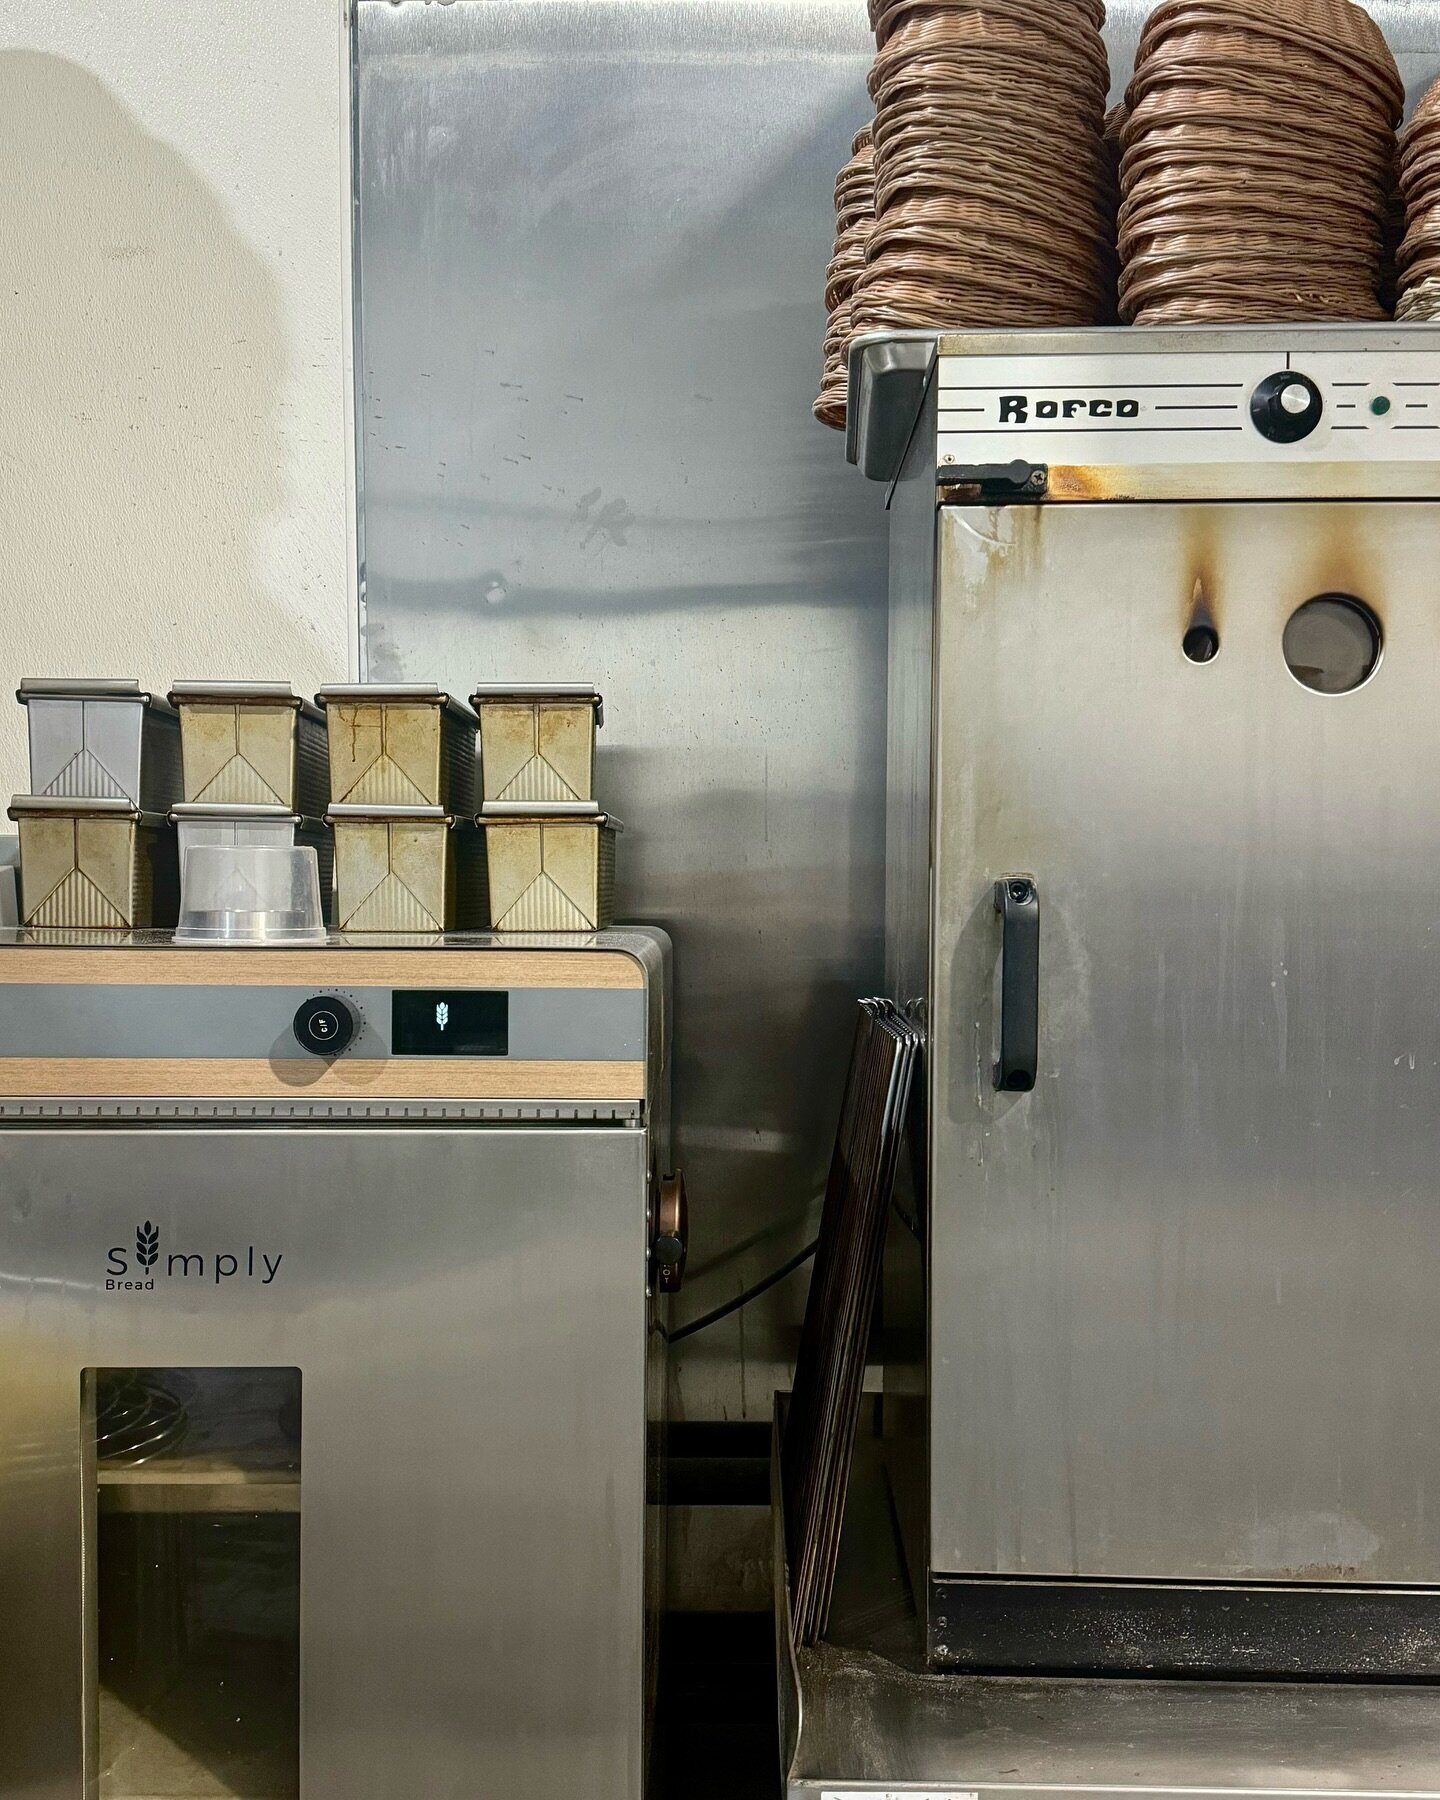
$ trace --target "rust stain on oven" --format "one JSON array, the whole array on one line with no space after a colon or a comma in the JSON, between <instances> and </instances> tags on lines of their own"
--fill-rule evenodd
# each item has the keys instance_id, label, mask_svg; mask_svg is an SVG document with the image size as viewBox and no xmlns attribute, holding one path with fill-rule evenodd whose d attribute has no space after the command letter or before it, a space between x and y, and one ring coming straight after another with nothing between
<instances>
[{"instance_id":1,"label":"rust stain on oven","mask_svg":"<svg viewBox=\"0 0 1440 1800\"><path fill-rule=\"evenodd\" d=\"M1132 472L1116 468L1079 465L1051 465L1049 469L1048 494L1050 499L1060 501L1120 501L1138 499L1128 478Z\"/></svg>"}]
</instances>

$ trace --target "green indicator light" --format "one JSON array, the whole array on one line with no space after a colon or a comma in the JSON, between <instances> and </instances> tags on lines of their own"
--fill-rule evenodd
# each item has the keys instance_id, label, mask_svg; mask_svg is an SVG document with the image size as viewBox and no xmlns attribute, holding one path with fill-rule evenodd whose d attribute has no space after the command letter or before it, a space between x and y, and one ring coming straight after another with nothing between
<instances>
[{"instance_id":1,"label":"green indicator light","mask_svg":"<svg viewBox=\"0 0 1440 1800\"><path fill-rule=\"evenodd\" d=\"M1376 417L1382 417L1390 412L1392 403L1388 396L1377 395L1370 401L1370 410Z\"/></svg>"}]
</instances>

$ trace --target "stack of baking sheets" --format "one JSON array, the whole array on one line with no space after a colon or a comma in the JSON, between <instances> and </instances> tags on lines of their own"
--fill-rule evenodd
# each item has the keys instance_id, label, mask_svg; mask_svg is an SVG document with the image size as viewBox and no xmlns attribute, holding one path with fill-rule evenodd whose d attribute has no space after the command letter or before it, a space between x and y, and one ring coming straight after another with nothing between
<instances>
[{"instance_id":1,"label":"stack of baking sheets","mask_svg":"<svg viewBox=\"0 0 1440 1800\"><path fill-rule=\"evenodd\" d=\"M921 1034L888 1000L862 1000L823 1210L819 1244L809 1293L782 1453L782 1474L795 1636L799 1643L814 1643L824 1632L829 1609L889 1209Z\"/></svg>"}]
</instances>

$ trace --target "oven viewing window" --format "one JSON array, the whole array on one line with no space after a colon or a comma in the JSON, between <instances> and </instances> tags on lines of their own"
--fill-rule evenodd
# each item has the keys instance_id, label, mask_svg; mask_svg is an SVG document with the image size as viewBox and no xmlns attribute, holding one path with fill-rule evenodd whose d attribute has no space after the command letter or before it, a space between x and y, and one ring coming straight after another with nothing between
<instances>
[{"instance_id":1,"label":"oven viewing window","mask_svg":"<svg viewBox=\"0 0 1440 1800\"><path fill-rule=\"evenodd\" d=\"M298 1368L97 1368L84 1371L81 1396L93 1493L88 1536L89 1739L98 1800L232 1796L244 1800L296 1800L299 1792L299 1581L301 1466L301 1377Z\"/></svg>"}]
</instances>

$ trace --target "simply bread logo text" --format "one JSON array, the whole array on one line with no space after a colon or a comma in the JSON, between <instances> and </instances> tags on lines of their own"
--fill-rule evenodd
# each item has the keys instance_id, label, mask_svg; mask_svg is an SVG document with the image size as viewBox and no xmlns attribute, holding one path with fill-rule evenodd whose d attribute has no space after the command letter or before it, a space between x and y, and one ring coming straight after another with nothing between
<instances>
[{"instance_id":1,"label":"simply bread logo text","mask_svg":"<svg viewBox=\"0 0 1440 1800\"><path fill-rule=\"evenodd\" d=\"M271 1253L251 1245L229 1250L186 1249L163 1253L159 1226L147 1219L136 1227L132 1243L112 1246L107 1253L105 1287L107 1291L155 1291L157 1284L179 1281L219 1286L235 1280L258 1281L261 1286L269 1286L280 1272L284 1252Z\"/></svg>"}]
</instances>

